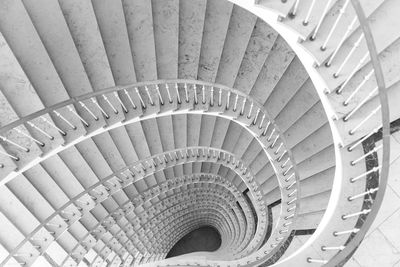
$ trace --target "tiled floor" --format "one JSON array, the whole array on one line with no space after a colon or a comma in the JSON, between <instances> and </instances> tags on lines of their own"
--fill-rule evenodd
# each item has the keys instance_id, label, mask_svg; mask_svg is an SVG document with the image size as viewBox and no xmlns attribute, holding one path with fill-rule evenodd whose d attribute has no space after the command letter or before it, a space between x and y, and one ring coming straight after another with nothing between
<instances>
[{"instance_id":1,"label":"tiled floor","mask_svg":"<svg viewBox=\"0 0 400 267\"><path fill-rule=\"evenodd\" d=\"M382 205L377 217L363 241L353 257L346 263L345 267L400 267L400 131L391 135L391 152L389 176L388 184ZM296 236L293 240L287 251L282 260L302 246L309 236Z\"/></svg>"},{"instance_id":2,"label":"tiled floor","mask_svg":"<svg viewBox=\"0 0 400 267\"><path fill-rule=\"evenodd\" d=\"M346 265L346 267L373 267L377 266L382 267L400 267L400 131L391 135L391 164L389 172L389 179L383 203L375 221L365 238L351 260Z\"/></svg>"}]
</instances>

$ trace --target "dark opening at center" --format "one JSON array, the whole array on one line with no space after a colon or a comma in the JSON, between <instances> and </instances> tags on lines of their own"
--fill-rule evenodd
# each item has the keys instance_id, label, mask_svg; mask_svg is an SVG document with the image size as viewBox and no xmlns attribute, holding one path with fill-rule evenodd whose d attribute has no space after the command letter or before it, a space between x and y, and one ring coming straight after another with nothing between
<instances>
[{"instance_id":1,"label":"dark opening at center","mask_svg":"<svg viewBox=\"0 0 400 267\"><path fill-rule=\"evenodd\" d=\"M221 243L221 237L219 233L215 228L209 226L205 226L194 230L186 235L177 242L169 252L166 258L174 257L177 256L193 252L207 251L209 252L216 251L220 247Z\"/></svg>"}]
</instances>

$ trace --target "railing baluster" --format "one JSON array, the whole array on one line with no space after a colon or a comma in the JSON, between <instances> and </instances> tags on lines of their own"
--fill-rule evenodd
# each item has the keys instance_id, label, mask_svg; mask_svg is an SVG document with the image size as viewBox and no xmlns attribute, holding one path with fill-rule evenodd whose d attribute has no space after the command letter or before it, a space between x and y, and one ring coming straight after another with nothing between
<instances>
[{"instance_id":1,"label":"railing baluster","mask_svg":"<svg viewBox=\"0 0 400 267\"><path fill-rule=\"evenodd\" d=\"M381 106L380 105L376 108L365 118L356 126L351 130L349 132L350 135L352 135L361 127L362 127L363 124L376 113L381 109Z\"/></svg>"},{"instance_id":2,"label":"railing baluster","mask_svg":"<svg viewBox=\"0 0 400 267\"><path fill-rule=\"evenodd\" d=\"M342 38L336 47L334 51L325 65L326 67L330 67L331 64L333 60L336 56L338 52L347 38L347 37L353 28L355 24L357 21L357 17L355 16L351 23L348 27L345 34L342 37Z\"/></svg>"},{"instance_id":3,"label":"railing baluster","mask_svg":"<svg viewBox=\"0 0 400 267\"><path fill-rule=\"evenodd\" d=\"M67 106L67 109L73 114L80 119L81 122L84 123L86 127L89 127L89 123L86 122L73 108L69 106Z\"/></svg>"},{"instance_id":4,"label":"railing baluster","mask_svg":"<svg viewBox=\"0 0 400 267\"><path fill-rule=\"evenodd\" d=\"M175 83L175 87L177 98L177 103L180 104L181 104L181 100L179 92L179 88L178 83Z\"/></svg>"},{"instance_id":5,"label":"railing baluster","mask_svg":"<svg viewBox=\"0 0 400 267\"><path fill-rule=\"evenodd\" d=\"M37 126L33 123L31 122L27 122L27 124L41 133L47 137L51 140L54 140L54 137L49 134Z\"/></svg>"},{"instance_id":6,"label":"railing baluster","mask_svg":"<svg viewBox=\"0 0 400 267\"><path fill-rule=\"evenodd\" d=\"M124 92L131 104L134 110L135 109L137 108L131 97L129 93L125 88L124 91Z\"/></svg>"},{"instance_id":7,"label":"railing baluster","mask_svg":"<svg viewBox=\"0 0 400 267\"><path fill-rule=\"evenodd\" d=\"M381 166L376 166L378 167L374 167L368 171L354 178L351 178L350 181L351 182L353 183L358 180L362 178L367 176L368 175L372 173L380 170L381 168Z\"/></svg>"},{"instance_id":8,"label":"railing baluster","mask_svg":"<svg viewBox=\"0 0 400 267\"><path fill-rule=\"evenodd\" d=\"M348 200L351 201L358 198L363 197L366 195L372 194L380 189L378 188L374 188L369 190L368 190L365 192L349 197Z\"/></svg>"},{"instance_id":9,"label":"railing baluster","mask_svg":"<svg viewBox=\"0 0 400 267\"><path fill-rule=\"evenodd\" d=\"M0 150L0 154L7 156L17 161L19 161L19 157L15 156L5 152L1 151Z\"/></svg>"},{"instance_id":10,"label":"railing baluster","mask_svg":"<svg viewBox=\"0 0 400 267\"><path fill-rule=\"evenodd\" d=\"M198 102L197 93L197 88L196 84L193 84L194 94L194 102L197 106Z\"/></svg>"},{"instance_id":11,"label":"railing baluster","mask_svg":"<svg viewBox=\"0 0 400 267\"><path fill-rule=\"evenodd\" d=\"M229 110L230 104L230 98L231 94L229 91L227 94L226 106L225 109L228 110Z\"/></svg>"},{"instance_id":12,"label":"railing baluster","mask_svg":"<svg viewBox=\"0 0 400 267\"><path fill-rule=\"evenodd\" d=\"M328 0L326 4L322 14L314 31L314 32L310 38L310 40L315 40L317 34L323 21L323 20L325 17L329 9L329 7L331 4L332 0Z\"/></svg>"},{"instance_id":13,"label":"railing baluster","mask_svg":"<svg viewBox=\"0 0 400 267\"><path fill-rule=\"evenodd\" d=\"M376 152L382 148L383 146L384 145L380 145L376 147L367 153L360 157L355 160L351 161L351 165L355 165L356 164L367 157L368 156Z\"/></svg>"},{"instance_id":14,"label":"railing baluster","mask_svg":"<svg viewBox=\"0 0 400 267\"><path fill-rule=\"evenodd\" d=\"M14 146L26 152L29 152L29 148L24 147L18 144L11 140L6 137L0 135L0 139L4 141L3 142L9 143L9 144Z\"/></svg>"},{"instance_id":15,"label":"railing baluster","mask_svg":"<svg viewBox=\"0 0 400 267\"><path fill-rule=\"evenodd\" d=\"M360 109L368 100L378 92L378 87L375 87L358 105L348 114L342 119L345 121L349 120L350 117L354 115L354 113Z\"/></svg>"},{"instance_id":16,"label":"railing baluster","mask_svg":"<svg viewBox=\"0 0 400 267\"><path fill-rule=\"evenodd\" d=\"M68 124L73 130L75 130L78 128L75 126L68 120L62 115L58 112L59 111L54 110L53 111L57 117L61 118L64 122Z\"/></svg>"},{"instance_id":17,"label":"railing baluster","mask_svg":"<svg viewBox=\"0 0 400 267\"><path fill-rule=\"evenodd\" d=\"M366 82L370 79L374 72L374 69L372 69L363 79L363 80L343 103L344 105L348 105L348 104L350 101L358 92ZM340 91L341 93L343 89L342 86Z\"/></svg>"},{"instance_id":18,"label":"railing baluster","mask_svg":"<svg viewBox=\"0 0 400 267\"><path fill-rule=\"evenodd\" d=\"M333 75L333 77L337 78L340 74L344 67L351 57L355 51L362 41L364 37L364 33L361 33L361 34L357 40L353 45L351 49L345 58L342 63L337 70Z\"/></svg>"},{"instance_id":19,"label":"railing baluster","mask_svg":"<svg viewBox=\"0 0 400 267\"><path fill-rule=\"evenodd\" d=\"M41 116L40 119L49 125L54 128L60 133L64 136L67 135L66 132L65 132L58 127L53 123L48 120L48 119L43 116Z\"/></svg>"},{"instance_id":20,"label":"railing baluster","mask_svg":"<svg viewBox=\"0 0 400 267\"><path fill-rule=\"evenodd\" d=\"M143 109L146 109L146 105L142 97L141 96L137 87L135 87L135 91L138 96L139 99L141 103Z\"/></svg>"},{"instance_id":21,"label":"railing baluster","mask_svg":"<svg viewBox=\"0 0 400 267\"><path fill-rule=\"evenodd\" d=\"M91 98L92 103L96 106L107 119L111 118L110 117L104 110L100 105L95 98Z\"/></svg>"},{"instance_id":22,"label":"railing baluster","mask_svg":"<svg viewBox=\"0 0 400 267\"><path fill-rule=\"evenodd\" d=\"M150 102L151 106L154 106L154 104L153 100L149 91L149 89L146 85L145 87L145 90Z\"/></svg>"},{"instance_id":23,"label":"railing baluster","mask_svg":"<svg viewBox=\"0 0 400 267\"><path fill-rule=\"evenodd\" d=\"M164 105L164 101L161 94L159 87L159 85L157 84L155 85L157 93L158 94L161 105Z\"/></svg>"},{"instance_id":24,"label":"railing baluster","mask_svg":"<svg viewBox=\"0 0 400 267\"><path fill-rule=\"evenodd\" d=\"M355 233L359 232L360 229L356 228L355 229L343 231L337 232L338 231L333 232L333 235L336 236L348 234Z\"/></svg>"},{"instance_id":25,"label":"railing baluster","mask_svg":"<svg viewBox=\"0 0 400 267\"><path fill-rule=\"evenodd\" d=\"M114 92L114 95L115 97L122 107L125 113L128 113L128 111L126 107L125 106L125 105L121 99L118 94L118 92Z\"/></svg>"},{"instance_id":26,"label":"railing baluster","mask_svg":"<svg viewBox=\"0 0 400 267\"><path fill-rule=\"evenodd\" d=\"M364 62L369 56L369 55L368 51L361 59L355 68L353 68L352 72L348 75L346 79L343 83L339 88L337 91L338 94L342 94L341 93L345 87L354 75L360 68Z\"/></svg>"},{"instance_id":27,"label":"railing baluster","mask_svg":"<svg viewBox=\"0 0 400 267\"><path fill-rule=\"evenodd\" d=\"M314 259L309 257L308 259L307 257L307 262L312 263L320 263L325 264L329 262L327 260L319 259Z\"/></svg>"},{"instance_id":28,"label":"railing baluster","mask_svg":"<svg viewBox=\"0 0 400 267\"><path fill-rule=\"evenodd\" d=\"M354 217L361 215L365 215L369 213L370 211L371 213L371 209L366 209L362 210L362 211L350 214L343 215L342 218L344 220L349 218Z\"/></svg>"},{"instance_id":29,"label":"railing baluster","mask_svg":"<svg viewBox=\"0 0 400 267\"><path fill-rule=\"evenodd\" d=\"M189 103L188 91L187 84L188 83L184 83L185 97L186 102Z\"/></svg>"},{"instance_id":30,"label":"railing baluster","mask_svg":"<svg viewBox=\"0 0 400 267\"><path fill-rule=\"evenodd\" d=\"M321 50L324 51L326 49L327 45L335 30L344 13L345 13L345 9L346 9L350 1L351 0L346 0L345 4L343 6L340 10L339 14L336 19L329 33L322 46L321 45Z\"/></svg>"},{"instance_id":31,"label":"railing baluster","mask_svg":"<svg viewBox=\"0 0 400 267\"><path fill-rule=\"evenodd\" d=\"M103 94L102 96L103 98L108 104L111 108L115 114L118 114L118 111L109 100L107 96Z\"/></svg>"},{"instance_id":32,"label":"railing baluster","mask_svg":"<svg viewBox=\"0 0 400 267\"><path fill-rule=\"evenodd\" d=\"M24 136L28 138L38 144L43 147L44 145L45 147L45 143L44 143L40 141L35 138L34 139L31 135L27 134L21 130L17 128L14 128L15 131Z\"/></svg>"},{"instance_id":33,"label":"railing baluster","mask_svg":"<svg viewBox=\"0 0 400 267\"><path fill-rule=\"evenodd\" d=\"M295 16L296 16L300 0L296 0L292 11L291 10L290 16L294 17Z\"/></svg>"},{"instance_id":34,"label":"railing baluster","mask_svg":"<svg viewBox=\"0 0 400 267\"><path fill-rule=\"evenodd\" d=\"M316 0L312 0L312 1L309 8L306 16L304 20L303 21L303 25L306 26L308 25L311 14L315 4Z\"/></svg>"}]
</instances>

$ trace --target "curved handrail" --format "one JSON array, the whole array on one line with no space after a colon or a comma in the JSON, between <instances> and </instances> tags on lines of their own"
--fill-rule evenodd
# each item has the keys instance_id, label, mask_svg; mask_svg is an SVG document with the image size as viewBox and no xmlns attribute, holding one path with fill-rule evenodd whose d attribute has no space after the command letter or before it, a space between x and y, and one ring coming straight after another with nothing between
<instances>
[{"instance_id":1,"label":"curved handrail","mask_svg":"<svg viewBox=\"0 0 400 267\"><path fill-rule=\"evenodd\" d=\"M378 87L379 95L381 106L382 128L382 139L383 143L382 158L382 167L380 172L379 187L370 211L362 226L355 236L346 246L346 247L331 259L326 266L337 266L350 255L360 244L377 215L379 209L382 204L385 191L387 186L390 158L390 119L388 102L384 77L375 43L368 20L366 17L359 0L351 0L353 7L355 10L366 40L374 71Z\"/></svg>"},{"instance_id":2,"label":"curved handrail","mask_svg":"<svg viewBox=\"0 0 400 267\"><path fill-rule=\"evenodd\" d=\"M205 86L209 86L212 94L214 88L219 91L219 99L215 96L215 106L221 107L221 90L227 91L227 99L223 99L224 105L223 110L229 111L229 104L233 106L233 114L226 114L234 118L236 103L234 105L230 104L230 98L231 92L237 96L236 102L239 96L243 98L241 107L237 107L237 115L239 118L239 123L242 123L248 131L252 133L263 146L278 177L278 182L281 186L285 186L287 192L282 193L282 199L286 200L288 205L294 205L293 207L282 212L286 216L291 219L295 217L297 213L298 205L297 196L300 190L298 180L298 175L296 175L296 167L292 159L290 150L285 148L285 141L275 124L269 117L261 104L252 99L244 93L222 85L190 80L181 80L173 81L167 80L164 84L170 84L176 82L175 85L180 84L185 84L203 85L203 91ZM3 132L25 123L34 118L39 117L62 106L68 105L77 101L86 100L92 97L131 88L133 86L119 87L110 88L88 94L76 99L66 101L33 114L20 120L1 128L0 132ZM276 251L284 238L278 237L271 246L270 252ZM133 85L135 89L140 86L155 85L157 89L161 81L153 81ZM195 95L193 99L186 99L186 102L193 101L197 106L197 100ZM287 159L282 166L279 163L284 155ZM279 235L285 236L287 232L280 232ZM212 103L203 102L203 104L208 104L212 107ZM149 94L150 102L154 101ZM250 125L245 125L246 119ZM284 222L285 228L289 225ZM289 160L290 164L285 165ZM276 143L278 148L274 148ZM263 245L264 249L266 249L266 245ZM291 189L294 185L295 189ZM240 121L240 116L243 116Z\"/></svg>"},{"instance_id":3,"label":"curved handrail","mask_svg":"<svg viewBox=\"0 0 400 267\"><path fill-rule=\"evenodd\" d=\"M184 149L176 149L151 156L151 157L143 159L128 166L122 168L103 178L72 198L46 219L29 234L3 261L4 264L12 256L41 229L48 223L57 216L61 216L63 211L74 205L80 208L79 200L90 193L97 198L101 198L98 193L93 194L92 191L99 187L104 186L106 182L111 180L116 177L123 182L118 189L118 191L136 181L152 174L153 172L153 168L154 160L161 158L166 161L164 164L158 163L156 170L162 170L169 165L173 166L184 163L193 162L193 157L197 160L210 161L216 160L222 164L232 168L242 179L253 194L252 178L253 176L247 166L243 164L240 160L236 160L233 154L222 149L201 147L188 147ZM200 160L197 156L197 154L203 153L203 150L210 154L211 158L203 154ZM258 211L262 210L261 202L257 201L255 202ZM123 177L124 172L132 172L131 176ZM165 156L166 154L171 159L173 159L173 164L170 163ZM111 186L112 190L107 194L114 194L116 191ZM175 151L178 155L182 155L177 159L175 159ZM145 167L144 171L142 167L148 165L151 167ZM253 196L257 200L257 194ZM184 160L180 157L184 155Z\"/></svg>"},{"instance_id":4,"label":"curved handrail","mask_svg":"<svg viewBox=\"0 0 400 267\"><path fill-rule=\"evenodd\" d=\"M204 184L214 183L222 186L226 186L227 190L228 188L232 194L234 193L238 194L237 188L230 183L225 180L220 176L207 173L195 173L195 174L174 178L173 180L169 180L161 184L156 185L144 192L140 195L131 200L128 200L116 209L112 211L98 223L96 227L100 226L104 223L111 218L117 221L121 216L114 215L117 211L122 212L129 212L125 210L129 209L129 205L126 209L125 206L138 202L141 203L136 204L136 207L140 207L147 201L149 201L160 194L180 187L189 184L195 184L199 183ZM75 253L74 252L94 230L92 228L74 248L71 253ZM238 201L248 209L248 204L243 197L239 197ZM203 176L208 178L211 176L216 177L213 179L199 180L193 177ZM173 184L170 186L166 186L172 181ZM151 194L156 188L156 194ZM140 214L136 214L137 217L140 217ZM143 202L138 201L142 199L143 199Z\"/></svg>"}]
</instances>

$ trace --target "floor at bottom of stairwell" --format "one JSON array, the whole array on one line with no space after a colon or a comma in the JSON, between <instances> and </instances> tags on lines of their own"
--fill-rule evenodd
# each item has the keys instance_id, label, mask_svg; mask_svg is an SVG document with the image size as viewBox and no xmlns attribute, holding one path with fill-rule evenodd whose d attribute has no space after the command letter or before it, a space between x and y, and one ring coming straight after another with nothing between
<instances>
[{"instance_id":1,"label":"floor at bottom of stairwell","mask_svg":"<svg viewBox=\"0 0 400 267\"><path fill-rule=\"evenodd\" d=\"M382 205L377 217L362 243L353 256L344 267L373 267L377 266L382 267L400 267L400 130L391 136L391 148L389 178L387 187ZM377 143L378 146L382 141Z\"/></svg>"}]
</instances>

